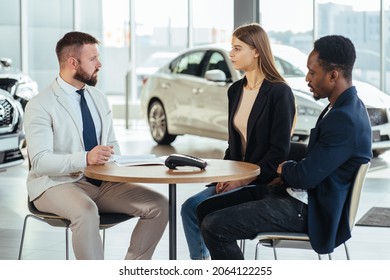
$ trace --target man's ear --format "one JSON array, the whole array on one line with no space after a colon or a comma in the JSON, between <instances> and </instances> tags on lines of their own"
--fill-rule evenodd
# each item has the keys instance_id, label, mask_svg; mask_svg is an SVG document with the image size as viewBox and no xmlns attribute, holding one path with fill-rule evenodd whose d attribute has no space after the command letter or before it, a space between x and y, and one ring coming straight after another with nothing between
<instances>
[{"instance_id":1,"label":"man's ear","mask_svg":"<svg viewBox=\"0 0 390 280\"><path fill-rule=\"evenodd\" d=\"M337 80L339 76L339 72L336 70L332 70L330 74L330 77L331 81L335 81Z\"/></svg>"},{"instance_id":2,"label":"man's ear","mask_svg":"<svg viewBox=\"0 0 390 280\"><path fill-rule=\"evenodd\" d=\"M69 57L67 60L68 65L74 70L75 70L79 67L78 66L79 63L77 59L73 57Z\"/></svg>"}]
</instances>

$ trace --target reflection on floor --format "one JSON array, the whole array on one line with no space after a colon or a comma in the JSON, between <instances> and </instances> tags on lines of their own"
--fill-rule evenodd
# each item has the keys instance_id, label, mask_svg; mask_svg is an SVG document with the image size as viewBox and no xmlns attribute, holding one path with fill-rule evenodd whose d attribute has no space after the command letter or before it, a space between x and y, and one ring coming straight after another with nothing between
<instances>
[{"instance_id":1,"label":"reflection on floor","mask_svg":"<svg viewBox=\"0 0 390 280\"><path fill-rule=\"evenodd\" d=\"M27 173L27 163L11 168L0 174L0 260L13 260L17 259L24 216L28 213L26 200L27 196L25 184ZM226 142L212 139L190 136L181 136L170 146L156 146L150 136L146 125L142 122L133 123L130 130L125 130L123 120L115 120L116 130L123 154L148 154L153 153L159 156L174 153L189 154L204 158L223 158ZM65 259L65 233L63 229L51 227L45 224L32 220L28 223L28 229L23 256L24 259ZM351 259L360 260L390 260L390 228L368 227L355 226L352 233L353 237L348 243ZM390 152L388 152L378 158L374 159L364 187L357 219L366 213L373 206L390 207L390 180L389 176ZM118 260L123 258L127 249L131 232L137 220L133 219L106 231L106 259ZM178 259L189 259L188 252L180 220L180 205L186 198L202 189L204 184L179 184L177 189L178 211ZM304 250L280 249L277 256L281 259L317 259L317 255L313 251ZM168 229L164 235L155 252L154 259L161 260L168 259ZM256 240L251 240L246 242L245 258L254 259ZM260 259L273 259L272 249L261 247ZM334 251L333 259L345 259L344 248L341 246ZM151 187L168 196L167 186L156 184ZM75 257L71 251L71 259Z\"/></svg>"}]
</instances>

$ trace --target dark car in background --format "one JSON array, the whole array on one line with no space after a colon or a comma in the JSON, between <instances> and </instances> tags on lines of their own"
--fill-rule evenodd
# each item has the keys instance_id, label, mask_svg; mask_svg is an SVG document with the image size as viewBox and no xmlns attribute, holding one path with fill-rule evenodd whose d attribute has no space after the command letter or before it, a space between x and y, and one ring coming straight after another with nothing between
<instances>
[{"instance_id":1,"label":"dark car in background","mask_svg":"<svg viewBox=\"0 0 390 280\"><path fill-rule=\"evenodd\" d=\"M28 101L33 97L38 94L38 87L37 82L27 75L23 73L18 69L12 66L12 60L8 58L0 58L0 172L10 167L23 163L24 159L21 148L25 146L25 136L23 126L23 121L24 109Z\"/></svg>"},{"instance_id":2,"label":"dark car in background","mask_svg":"<svg viewBox=\"0 0 390 280\"><path fill-rule=\"evenodd\" d=\"M20 164L24 161L24 158L21 151L21 147L24 140L23 121L23 110L20 102L16 101L11 94L4 90L0 89L0 171L2 171L9 167Z\"/></svg>"},{"instance_id":3,"label":"dark car in background","mask_svg":"<svg viewBox=\"0 0 390 280\"><path fill-rule=\"evenodd\" d=\"M28 102L34 95L38 94L38 87L37 82L27 75L23 73L18 69L12 66L12 60L8 58L0 58L0 89L4 90L10 93L16 101L21 103L23 110Z\"/></svg>"}]
</instances>

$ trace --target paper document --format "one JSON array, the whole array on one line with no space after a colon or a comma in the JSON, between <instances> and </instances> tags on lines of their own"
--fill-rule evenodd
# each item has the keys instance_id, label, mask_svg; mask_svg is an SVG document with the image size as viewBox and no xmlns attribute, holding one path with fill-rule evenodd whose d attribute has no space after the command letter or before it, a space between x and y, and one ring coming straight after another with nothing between
<instances>
[{"instance_id":1,"label":"paper document","mask_svg":"<svg viewBox=\"0 0 390 280\"><path fill-rule=\"evenodd\" d=\"M149 154L145 155L114 155L112 156L112 160L119 166L131 166L150 165L164 165L164 161L160 158L158 156L157 158L155 154Z\"/></svg>"}]
</instances>

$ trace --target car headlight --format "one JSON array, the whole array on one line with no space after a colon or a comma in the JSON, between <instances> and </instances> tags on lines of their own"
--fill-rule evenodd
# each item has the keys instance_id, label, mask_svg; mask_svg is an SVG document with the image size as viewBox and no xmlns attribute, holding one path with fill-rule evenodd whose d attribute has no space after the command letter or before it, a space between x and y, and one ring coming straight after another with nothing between
<instances>
[{"instance_id":1,"label":"car headlight","mask_svg":"<svg viewBox=\"0 0 390 280\"><path fill-rule=\"evenodd\" d=\"M300 105L298 105L297 108L297 114L299 115L310 116L314 116L316 117L320 115L322 111L319 110L314 108Z\"/></svg>"},{"instance_id":2,"label":"car headlight","mask_svg":"<svg viewBox=\"0 0 390 280\"><path fill-rule=\"evenodd\" d=\"M21 98L26 100L30 100L31 98L37 94L38 88L37 83L35 82L28 82L30 83L25 83L16 85L16 88L15 95Z\"/></svg>"},{"instance_id":3,"label":"car headlight","mask_svg":"<svg viewBox=\"0 0 390 280\"><path fill-rule=\"evenodd\" d=\"M372 126L376 126L385 124L389 122L388 115L385 108L367 108L367 110L370 120Z\"/></svg>"}]
</instances>

